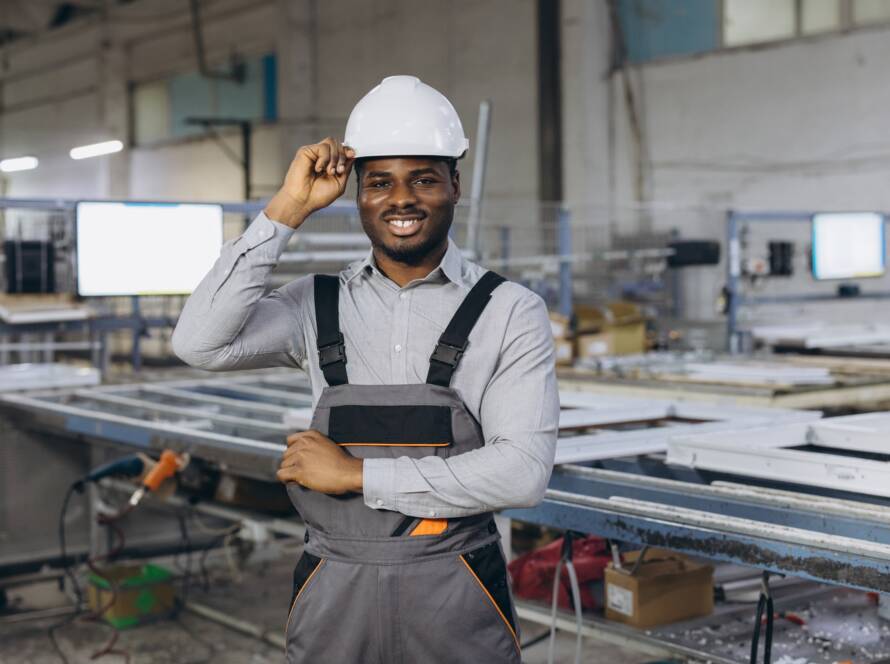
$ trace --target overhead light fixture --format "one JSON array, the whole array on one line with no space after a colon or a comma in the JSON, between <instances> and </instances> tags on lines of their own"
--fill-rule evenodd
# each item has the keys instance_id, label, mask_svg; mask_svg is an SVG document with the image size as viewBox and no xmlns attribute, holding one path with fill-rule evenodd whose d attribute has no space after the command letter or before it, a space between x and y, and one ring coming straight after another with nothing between
<instances>
[{"instance_id":1,"label":"overhead light fixture","mask_svg":"<svg viewBox=\"0 0 890 664\"><path fill-rule=\"evenodd\" d=\"M70 150L70 158L77 160L115 153L123 150L123 143L118 140L113 140L104 142L76 147Z\"/></svg>"},{"instance_id":2,"label":"overhead light fixture","mask_svg":"<svg viewBox=\"0 0 890 664\"><path fill-rule=\"evenodd\" d=\"M38 165L38 158L31 156L23 156L25 157L12 158L0 160L0 171L5 172L12 172L30 170L35 169Z\"/></svg>"}]
</instances>

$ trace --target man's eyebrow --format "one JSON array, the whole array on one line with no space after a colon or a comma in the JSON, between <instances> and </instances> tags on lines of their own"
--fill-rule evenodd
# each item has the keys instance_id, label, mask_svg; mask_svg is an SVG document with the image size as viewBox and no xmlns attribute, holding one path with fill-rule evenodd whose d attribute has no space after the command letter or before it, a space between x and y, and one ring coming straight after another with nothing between
<instances>
[{"instance_id":1,"label":"man's eyebrow","mask_svg":"<svg viewBox=\"0 0 890 664\"><path fill-rule=\"evenodd\" d=\"M423 167L425 168L416 169L411 171L410 173L411 177L426 173L430 173L436 175L438 174L436 169L433 167Z\"/></svg>"},{"instance_id":2,"label":"man's eyebrow","mask_svg":"<svg viewBox=\"0 0 890 664\"><path fill-rule=\"evenodd\" d=\"M431 174L438 175L437 170L433 167L425 167L416 169L409 172L409 176L414 177L423 174ZM382 177L388 177L392 175L392 173L387 171L369 171L363 174L366 178Z\"/></svg>"}]
</instances>

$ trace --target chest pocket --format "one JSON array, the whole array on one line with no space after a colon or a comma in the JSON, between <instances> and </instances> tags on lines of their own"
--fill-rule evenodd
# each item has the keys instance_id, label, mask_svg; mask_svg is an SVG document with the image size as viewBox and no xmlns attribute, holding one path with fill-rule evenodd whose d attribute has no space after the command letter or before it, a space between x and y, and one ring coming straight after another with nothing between
<instances>
[{"instance_id":1,"label":"chest pocket","mask_svg":"<svg viewBox=\"0 0 890 664\"><path fill-rule=\"evenodd\" d=\"M439 448L452 446L453 441L451 418L451 409L447 406L417 405L370 406L366 405L345 405L331 407L328 436L343 447L386 447Z\"/></svg>"}]
</instances>

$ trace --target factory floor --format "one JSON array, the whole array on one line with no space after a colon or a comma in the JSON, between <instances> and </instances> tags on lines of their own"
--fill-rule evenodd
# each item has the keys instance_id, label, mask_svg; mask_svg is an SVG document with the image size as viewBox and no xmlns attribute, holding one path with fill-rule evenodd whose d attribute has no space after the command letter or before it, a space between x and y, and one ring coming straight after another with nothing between
<instances>
[{"instance_id":1,"label":"factory floor","mask_svg":"<svg viewBox=\"0 0 890 664\"><path fill-rule=\"evenodd\" d=\"M890 621L879 620L876 607L864 593L806 583L776 591L777 612L793 613L805 619L805 628L783 620L777 623L773 650L775 662L783 664L832 664L845 661L860 664L890 661ZM185 610L178 617L121 631L115 650L130 657L108 655L99 661L137 664L280 664L283 660L281 646L267 643ZM187 601L259 626L280 639L283 634L295 550L254 553L251 564L240 572L229 564L218 549L203 570L193 558ZM103 624L69 620L54 632L64 659L53 651L47 628L65 621L64 617L8 623L0 611L0 664L89 664L92 655L107 642L113 631ZM694 660L726 663L747 662L754 605L744 603L733 605L721 604L710 617L645 631L645 636L708 655ZM589 664L605 663L644 664L659 660L658 656L642 654L635 648L636 632L625 631L624 647L593 638L584 638L582 662ZM45 609L66 604L54 580L35 585L11 588L6 599L13 610ZM575 639L571 633L558 633L555 662L573 663ZM548 651L547 638L523 649L524 664L546 664ZM522 621L523 642L529 641L546 632L546 626ZM182 574L187 564L185 558L159 561ZM599 619L591 623L609 629Z\"/></svg>"},{"instance_id":2,"label":"factory floor","mask_svg":"<svg viewBox=\"0 0 890 664\"><path fill-rule=\"evenodd\" d=\"M121 635L116 647L130 653L132 664L281 664L283 658L280 650L252 638L234 633L212 622L186 612L176 620L165 621L131 630ZM63 661L51 649L45 630L53 621L40 621L3 628L0 643L0 663L5 664L57 664ZM59 629L58 640L70 664L86 664L93 661L90 656L109 634L110 629L94 624ZM592 639L585 639L582 662L621 662L625 664L642 664L653 659ZM575 643L573 636L560 633L557 640L555 662L567 664L573 662ZM545 664L547 660L547 640L524 650L523 664ZM123 659L108 656L108 662Z\"/></svg>"},{"instance_id":3,"label":"factory floor","mask_svg":"<svg viewBox=\"0 0 890 664\"><path fill-rule=\"evenodd\" d=\"M190 612L183 610L175 620L165 620L121 631L114 650L129 654L129 664L280 664L283 660L281 649ZM276 560L244 571L241 579L235 582L225 565L211 566L207 583L199 572L194 574L187 600L210 607L230 616L263 626L274 634L283 632L291 581L292 564L286 560ZM54 651L48 635L48 628L66 620L61 618L28 621L9 624L0 620L0 664L92 664L91 655L107 642L113 631L105 625L81 620L67 623L55 630L56 639L67 662ZM621 662L625 664L642 664L654 659L591 639L584 639L584 662ZM37 587L15 589L10 595L12 603L24 609L30 604L42 608L63 602L53 581ZM558 633L556 663L574 662L574 635ZM523 651L524 664L546 664L548 645L546 639ZM546 630L542 625L522 623L523 637L527 639ZM125 657L108 655L97 661L125 662Z\"/></svg>"}]
</instances>

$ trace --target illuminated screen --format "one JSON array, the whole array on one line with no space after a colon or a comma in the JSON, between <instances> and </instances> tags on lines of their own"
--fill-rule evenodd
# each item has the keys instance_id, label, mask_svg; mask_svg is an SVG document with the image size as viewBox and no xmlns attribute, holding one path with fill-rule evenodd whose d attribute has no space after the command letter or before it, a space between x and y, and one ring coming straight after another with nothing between
<instances>
[{"instance_id":1,"label":"illuminated screen","mask_svg":"<svg viewBox=\"0 0 890 664\"><path fill-rule=\"evenodd\" d=\"M76 209L77 282L78 293L83 296L174 295L191 293L218 258L223 241L223 213L220 205L196 204L113 202L78 202Z\"/></svg>"},{"instance_id":2,"label":"illuminated screen","mask_svg":"<svg viewBox=\"0 0 890 664\"><path fill-rule=\"evenodd\" d=\"M814 277L819 280L864 278L882 276L885 272L885 253L884 216L876 213L826 213L814 215L812 221L812 268Z\"/></svg>"}]
</instances>

